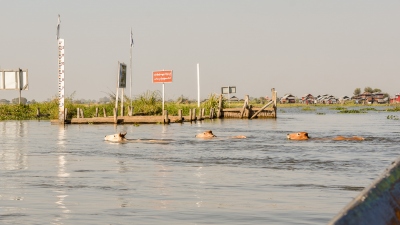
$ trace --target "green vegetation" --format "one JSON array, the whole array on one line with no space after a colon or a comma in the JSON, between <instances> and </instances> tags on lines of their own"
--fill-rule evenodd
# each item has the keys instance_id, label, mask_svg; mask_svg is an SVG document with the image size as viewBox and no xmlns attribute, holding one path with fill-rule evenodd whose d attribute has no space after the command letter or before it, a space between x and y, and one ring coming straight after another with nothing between
<instances>
[{"instance_id":1,"label":"green vegetation","mask_svg":"<svg viewBox=\"0 0 400 225\"><path fill-rule=\"evenodd\" d=\"M361 93L361 89L360 88L356 88L353 93L354 96L360 95Z\"/></svg>"},{"instance_id":2,"label":"green vegetation","mask_svg":"<svg viewBox=\"0 0 400 225\"><path fill-rule=\"evenodd\" d=\"M315 111L316 109L309 106L305 106L307 107L303 107L302 110L305 111Z\"/></svg>"},{"instance_id":3,"label":"green vegetation","mask_svg":"<svg viewBox=\"0 0 400 225\"><path fill-rule=\"evenodd\" d=\"M333 110L346 110L347 108L339 106L331 108Z\"/></svg>"},{"instance_id":4,"label":"green vegetation","mask_svg":"<svg viewBox=\"0 0 400 225\"><path fill-rule=\"evenodd\" d=\"M344 109L346 110L341 110L337 113L366 113L366 111L361 109L361 110L352 109L350 110Z\"/></svg>"},{"instance_id":5,"label":"green vegetation","mask_svg":"<svg viewBox=\"0 0 400 225\"><path fill-rule=\"evenodd\" d=\"M386 111L392 112L396 112L400 111L400 106L396 106L393 108L386 109Z\"/></svg>"},{"instance_id":6,"label":"green vegetation","mask_svg":"<svg viewBox=\"0 0 400 225\"><path fill-rule=\"evenodd\" d=\"M148 91L143 94L138 96L134 101L133 99L132 106L133 106L136 113L141 113L147 115L157 115L162 114L162 100L161 95L159 91L155 91L151 92L152 91ZM125 104L125 105L129 105L129 101Z\"/></svg>"},{"instance_id":7,"label":"green vegetation","mask_svg":"<svg viewBox=\"0 0 400 225\"><path fill-rule=\"evenodd\" d=\"M388 114L387 119L398 120L399 120L399 117L394 115L389 115Z\"/></svg>"},{"instance_id":8,"label":"green vegetation","mask_svg":"<svg viewBox=\"0 0 400 225\"><path fill-rule=\"evenodd\" d=\"M39 103L37 102L26 105L12 104L4 104L0 105L0 120L27 120L38 119L37 112L38 108L40 111L40 119L58 119L58 100L55 96L52 100ZM96 113L96 108L99 108L99 113L102 117L104 108L107 116L112 116L115 105L115 94L109 94L111 102L100 104L90 104L76 103L80 101L74 101L73 94L71 96L65 99L65 108L68 109L67 116L68 120L77 116L77 108L82 109L84 113L84 117L93 117ZM140 95L139 95L132 100L133 112L134 115L162 115L162 99L159 91L148 91ZM178 111L182 109L184 115L188 115L190 110L197 107L197 103L184 102L179 100L176 102L166 102L164 106L170 115L178 115ZM211 108L218 108L219 96L216 94L210 94L208 99L201 104L201 108L205 108L206 112L209 112ZM125 97L124 105L126 112L132 101L126 96ZM223 107L227 107L226 99L223 99L222 104Z\"/></svg>"},{"instance_id":9,"label":"green vegetation","mask_svg":"<svg viewBox=\"0 0 400 225\"><path fill-rule=\"evenodd\" d=\"M35 118L36 115L33 110L31 110L32 107L25 105L2 105L0 108L0 120L24 120L28 119Z\"/></svg>"},{"instance_id":10,"label":"green vegetation","mask_svg":"<svg viewBox=\"0 0 400 225\"><path fill-rule=\"evenodd\" d=\"M217 108L219 103L219 96L216 94L214 93L209 95L208 99L201 104L201 108L205 108L206 112L209 112L211 108ZM225 108L227 104L226 101L227 100L223 98L222 101L222 108Z\"/></svg>"},{"instance_id":11,"label":"green vegetation","mask_svg":"<svg viewBox=\"0 0 400 225\"><path fill-rule=\"evenodd\" d=\"M58 100L56 96L52 99L45 102L39 102L33 101L29 104L0 104L0 120L27 120L38 119L37 110L40 109L40 119L58 119ZM65 108L68 109L67 118L69 119L77 117L77 108L82 109L86 118L95 116L97 107L99 111L99 116L103 116L103 108L108 116L112 116L115 105L115 94L109 94L108 101L102 101L102 103L93 103L93 101L86 102L79 100L73 100L74 93L65 99ZM298 108L303 111L315 111L321 107L328 108L332 110L338 110L338 113L366 113L369 111L378 111L373 105L365 105L356 104L352 101L349 101L344 104L331 105L321 104L317 104L307 105L299 103L291 104L277 104L280 113L286 113L285 108ZM149 91L137 96L132 99L133 115L162 115L162 99L159 91ZM178 115L179 110L182 110L183 115L188 115L190 110L197 107L197 102L188 100L182 96L175 101L169 101L165 102L165 109L168 110L169 115ZM208 99L202 102L200 107L205 109L207 115L211 108L218 108L220 94L211 93L208 97ZM239 108L243 107L244 101L228 102L226 98L222 98L222 108ZM267 101L261 97L258 99L250 98L249 103L253 108L259 108L265 105ZM400 111L400 105L391 106L387 105L375 105L378 106L390 106L384 111L392 112L396 112ZM125 115L127 114L128 108L131 104L131 100L126 96L124 96ZM326 113L317 112L316 115L323 115ZM117 109L120 110L120 104ZM353 110L351 107L357 107Z\"/></svg>"}]
</instances>

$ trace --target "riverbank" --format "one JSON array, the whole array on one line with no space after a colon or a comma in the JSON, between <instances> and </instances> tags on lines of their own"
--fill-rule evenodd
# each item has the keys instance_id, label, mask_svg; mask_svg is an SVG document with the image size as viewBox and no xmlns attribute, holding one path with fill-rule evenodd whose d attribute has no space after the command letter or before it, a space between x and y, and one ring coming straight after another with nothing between
<instances>
[{"instance_id":1,"label":"riverbank","mask_svg":"<svg viewBox=\"0 0 400 225\"><path fill-rule=\"evenodd\" d=\"M0 105L0 120L50 120L58 118L58 103L56 100L51 102L47 102L24 105L10 104L4 105ZM370 111L400 111L400 104L380 104L364 105L351 103L341 104L332 104L328 105L324 104L314 104L310 105L297 103L291 104L281 104L277 103L278 113L284 113L286 108L295 108L301 111L307 111L311 112L316 111L320 108L327 109L343 113L364 113ZM68 109L67 119L77 118L77 108L82 109L84 118L93 118L96 114L96 108L102 112L109 116L113 115L114 103L102 104L79 104L67 103L66 106ZM139 116L162 116L162 106L161 102L155 102L153 105L143 106L138 109L137 107L133 106L134 110L133 115ZM182 110L182 115L188 115L191 110L197 108L197 104L193 103L182 104L172 103L166 103L165 108L168 112L170 116L179 116L179 110ZM243 106L243 102L227 103L226 101L223 106L224 109L235 108L239 108ZM201 108L208 107L204 109L208 113L211 107L216 107L216 104L207 104L203 103ZM261 103L254 103L250 102L250 105L255 108L260 108L264 105ZM125 108L129 108L127 104Z\"/></svg>"}]
</instances>

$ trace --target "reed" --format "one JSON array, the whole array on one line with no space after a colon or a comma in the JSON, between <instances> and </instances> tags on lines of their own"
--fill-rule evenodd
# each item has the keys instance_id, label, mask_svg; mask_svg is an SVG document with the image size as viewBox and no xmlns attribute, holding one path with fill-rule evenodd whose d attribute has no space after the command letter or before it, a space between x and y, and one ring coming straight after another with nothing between
<instances>
[{"instance_id":1,"label":"reed","mask_svg":"<svg viewBox=\"0 0 400 225\"><path fill-rule=\"evenodd\" d=\"M400 106L394 106L396 107L386 109L386 111L391 112L396 112L400 111Z\"/></svg>"},{"instance_id":2,"label":"reed","mask_svg":"<svg viewBox=\"0 0 400 225\"><path fill-rule=\"evenodd\" d=\"M162 113L162 100L161 95L159 91L146 91L146 92L138 96L132 101L132 105L134 108L134 114L155 115L161 115ZM128 100L125 105L127 107L130 103L128 98L127 98Z\"/></svg>"}]
</instances>

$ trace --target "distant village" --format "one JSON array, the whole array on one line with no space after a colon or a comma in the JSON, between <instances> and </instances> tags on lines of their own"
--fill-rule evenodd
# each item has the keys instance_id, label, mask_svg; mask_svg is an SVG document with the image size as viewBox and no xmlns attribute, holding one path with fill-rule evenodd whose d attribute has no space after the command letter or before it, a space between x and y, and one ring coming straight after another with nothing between
<instances>
[{"instance_id":1,"label":"distant village","mask_svg":"<svg viewBox=\"0 0 400 225\"><path fill-rule=\"evenodd\" d=\"M394 97L389 97L388 93L378 92L363 92L363 93L355 95L351 97L347 96L343 96L339 98L335 96L329 94L319 95L315 96L311 94L306 94L300 97L295 96L291 94L286 94L282 97L278 97L279 104L292 104L296 103L305 104L339 104L344 103L348 101L352 101L357 104L395 104L400 103L400 93L395 94ZM108 97L104 97L97 100L84 100L86 99L75 100L72 102L79 104L103 104L111 102L111 99ZM266 103L270 100L268 96L264 97L256 98L250 97L250 101L253 101L260 104ZM165 102L187 103L196 102L196 100L190 100L182 96L176 101L172 100L168 100ZM5 99L0 99L0 105L5 104L18 104L18 97L10 101ZM232 96L227 99L231 102L240 102L245 100L240 99L235 96ZM36 100L29 101L23 97L21 99L21 104L27 104L36 103ZM202 100L207 102L207 99ZM49 98L47 101L51 101Z\"/></svg>"},{"instance_id":2,"label":"distant village","mask_svg":"<svg viewBox=\"0 0 400 225\"><path fill-rule=\"evenodd\" d=\"M332 104L343 103L347 101L352 101L357 104L381 104L396 103L400 103L400 93L397 93L393 98L389 98L386 93L378 92L371 93L369 92L364 92L364 93L352 96L352 97L347 96L343 96L339 98L335 96L327 94L315 96L311 94L306 94L300 98L297 98L291 94L287 94L282 97L279 102L282 104L298 103L309 104Z\"/></svg>"},{"instance_id":3,"label":"distant village","mask_svg":"<svg viewBox=\"0 0 400 225\"><path fill-rule=\"evenodd\" d=\"M365 92L360 94L354 95L351 97L347 96L337 97L333 95L328 94L320 95L315 96L311 94L306 94L300 97L297 97L291 94L286 94L282 97L278 98L279 104L292 104L296 103L305 104L339 104L347 102L352 101L357 104L395 104L400 103L400 93L396 93L394 97L390 98L388 94L380 92ZM242 101L242 99L239 99L233 95L229 100L233 102L238 101ZM267 96L265 100L269 100Z\"/></svg>"}]
</instances>

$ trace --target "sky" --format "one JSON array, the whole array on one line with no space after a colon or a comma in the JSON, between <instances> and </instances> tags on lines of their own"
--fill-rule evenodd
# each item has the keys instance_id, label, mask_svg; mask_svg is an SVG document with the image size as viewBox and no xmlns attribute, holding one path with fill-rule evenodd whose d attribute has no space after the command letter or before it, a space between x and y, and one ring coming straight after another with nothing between
<instances>
[{"instance_id":1,"label":"sky","mask_svg":"<svg viewBox=\"0 0 400 225\"><path fill-rule=\"evenodd\" d=\"M399 79L400 71L400 0L373 1L369 0L279 0L274 1L264 0L141 0L117 0L113 1L95 0L78 1L22 0L1 1L0 26L0 70L13 69L28 69L30 90L22 91L22 96L29 100L44 101L58 96L58 49L56 35L58 13L61 18L60 36L65 42L65 93L68 98L97 100L116 92L118 62L127 63L128 83L124 94L134 97L149 91L162 91L162 84L152 83L152 72L159 70L173 70L173 82L165 84L165 100L175 100L181 96L197 100L197 63L200 67L200 96L202 100L213 93L221 94L221 87L236 86L235 96L242 98L246 95L256 98L271 96L271 88L275 88L279 97L289 93L299 97L308 94L316 95L331 94L339 98L344 95L351 96L356 88L378 88L392 96L400 91ZM19 92L15 90L0 90L0 98L10 100L19 96ZM132 28L134 43L132 51L132 89L130 85L130 34Z\"/></svg>"}]
</instances>

